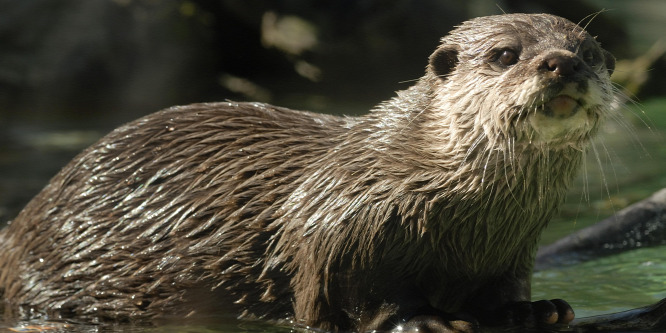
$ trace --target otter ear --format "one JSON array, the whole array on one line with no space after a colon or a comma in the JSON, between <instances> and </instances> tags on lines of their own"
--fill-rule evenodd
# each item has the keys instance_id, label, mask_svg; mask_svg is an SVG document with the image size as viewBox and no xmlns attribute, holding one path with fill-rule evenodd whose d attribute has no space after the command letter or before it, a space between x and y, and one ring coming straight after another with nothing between
<instances>
[{"instance_id":1,"label":"otter ear","mask_svg":"<svg viewBox=\"0 0 666 333\"><path fill-rule=\"evenodd\" d=\"M458 55L460 50L459 46L455 45L442 45L430 56L429 61L429 68L439 77L443 79L454 70L458 62Z\"/></svg>"},{"instance_id":2,"label":"otter ear","mask_svg":"<svg viewBox=\"0 0 666 333\"><path fill-rule=\"evenodd\" d=\"M615 67L615 57L609 52L604 49L602 49L603 54L605 61L605 65L608 71L609 76L613 74Z\"/></svg>"}]
</instances>

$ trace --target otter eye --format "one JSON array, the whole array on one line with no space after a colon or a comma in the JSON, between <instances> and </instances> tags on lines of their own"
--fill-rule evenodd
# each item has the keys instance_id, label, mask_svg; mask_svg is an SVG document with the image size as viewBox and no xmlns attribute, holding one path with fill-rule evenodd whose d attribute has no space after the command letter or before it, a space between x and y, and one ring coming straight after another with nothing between
<instances>
[{"instance_id":1,"label":"otter eye","mask_svg":"<svg viewBox=\"0 0 666 333\"><path fill-rule=\"evenodd\" d=\"M599 62L599 58L597 54L593 50L589 49L583 52L583 59L587 64L591 65L595 65Z\"/></svg>"},{"instance_id":2,"label":"otter eye","mask_svg":"<svg viewBox=\"0 0 666 333\"><path fill-rule=\"evenodd\" d=\"M516 64L518 61L518 54L514 51L510 49L504 49L499 52L497 59L498 62L504 66L510 66Z\"/></svg>"},{"instance_id":3,"label":"otter eye","mask_svg":"<svg viewBox=\"0 0 666 333\"><path fill-rule=\"evenodd\" d=\"M591 66L597 66L602 64L604 58L598 45L592 40L587 40L581 45L581 49L578 53L585 63Z\"/></svg>"}]
</instances>

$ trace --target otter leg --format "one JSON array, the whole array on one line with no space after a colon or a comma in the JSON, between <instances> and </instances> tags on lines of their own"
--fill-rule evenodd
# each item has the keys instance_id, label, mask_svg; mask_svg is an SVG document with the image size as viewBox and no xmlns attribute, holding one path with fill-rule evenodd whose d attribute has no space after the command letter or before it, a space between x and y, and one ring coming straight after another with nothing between
<instances>
[{"instance_id":1,"label":"otter leg","mask_svg":"<svg viewBox=\"0 0 666 333\"><path fill-rule=\"evenodd\" d=\"M508 273L501 277L486 284L469 300L465 303L463 310L477 319L480 323L493 326L500 325L510 325L533 326L556 324L567 324L573 320L575 316L572 308L566 301L559 299L530 302L531 269L526 269L522 275L515 272Z\"/></svg>"},{"instance_id":2,"label":"otter leg","mask_svg":"<svg viewBox=\"0 0 666 333\"><path fill-rule=\"evenodd\" d=\"M355 329L362 332L376 330L389 332L437 332L446 333L450 332L471 333L479 326L473 318L445 313L431 306L427 298L416 288L403 287L393 289L398 291L391 294L387 291L380 295L390 295L379 303L371 302L362 307L358 306L348 307L350 309L355 309L357 313L351 316L359 319L359 324Z\"/></svg>"},{"instance_id":3,"label":"otter leg","mask_svg":"<svg viewBox=\"0 0 666 333\"><path fill-rule=\"evenodd\" d=\"M529 326L547 324L567 324L573 320L575 316L572 308L566 301L559 299L543 300L532 302L527 301L519 302L511 302L500 307L493 316L502 324L515 325L525 325Z\"/></svg>"}]
</instances>

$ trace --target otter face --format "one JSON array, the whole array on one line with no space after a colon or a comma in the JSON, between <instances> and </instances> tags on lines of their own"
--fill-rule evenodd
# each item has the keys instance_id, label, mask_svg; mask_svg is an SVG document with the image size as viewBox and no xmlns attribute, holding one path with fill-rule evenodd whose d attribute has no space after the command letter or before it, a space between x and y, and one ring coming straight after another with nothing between
<instances>
[{"instance_id":1,"label":"otter face","mask_svg":"<svg viewBox=\"0 0 666 333\"><path fill-rule=\"evenodd\" d=\"M448 90L474 92L474 98L484 102L480 103L467 103L463 108L470 113L476 113L473 127L482 128L489 139L500 140L510 138L527 144L568 145L585 141L596 128L600 119L607 111L612 99L612 86L609 79L615 64L613 56L601 48L597 41L577 25L563 18L544 14L531 15L523 14L512 14L478 18L464 23L443 39L443 43L430 58L429 70L443 82L442 95ZM451 87L452 82L467 82L467 87ZM465 96L455 96L456 101L450 103L464 103Z\"/></svg>"}]
</instances>

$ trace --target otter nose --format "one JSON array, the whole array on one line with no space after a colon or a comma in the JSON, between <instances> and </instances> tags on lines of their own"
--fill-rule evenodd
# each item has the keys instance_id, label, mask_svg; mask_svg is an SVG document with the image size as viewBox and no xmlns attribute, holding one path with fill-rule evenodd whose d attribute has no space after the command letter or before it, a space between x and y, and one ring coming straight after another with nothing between
<instances>
[{"instance_id":1,"label":"otter nose","mask_svg":"<svg viewBox=\"0 0 666 333\"><path fill-rule=\"evenodd\" d=\"M542 68L555 74L559 76L565 76L563 77L571 76L575 74L579 71L580 67L580 60L575 54L571 53L570 54L557 52L559 53L552 53L546 57L542 64Z\"/></svg>"}]
</instances>

